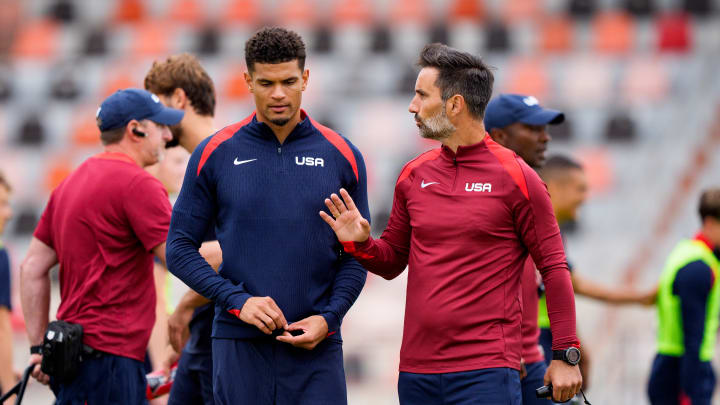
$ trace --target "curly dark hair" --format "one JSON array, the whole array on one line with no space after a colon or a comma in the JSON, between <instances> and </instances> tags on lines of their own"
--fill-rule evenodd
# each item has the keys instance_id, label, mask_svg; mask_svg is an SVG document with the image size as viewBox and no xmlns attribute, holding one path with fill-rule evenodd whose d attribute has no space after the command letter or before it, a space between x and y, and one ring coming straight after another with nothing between
<instances>
[{"instance_id":1,"label":"curly dark hair","mask_svg":"<svg viewBox=\"0 0 720 405\"><path fill-rule=\"evenodd\" d=\"M190 101L193 108L199 115L214 116L216 101L214 83L195 56L187 53L169 56L164 62L155 61L146 76L144 82L146 90L161 95L170 95L178 88L182 88Z\"/></svg>"},{"instance_id":2,"label":"curly dark hair","mask_svg":"<svg viewBox=\"0 0 720 405\"><path fill-rule=\"evenodd\" d=\"M305 45L302 39L296 32L278 27L265 27L255 33L245 44L245 58L248 69L252 74L255 63L261 63L276 64L291 61L297 59L300 69L304 70L306 54Z\"/></svg>"},{"instance_id":3,"label":"curly dark hair","mask_svg":"<svg viewBox=\"0 0 720 405\"><path fill-rule=\"evenodd\" d=\"M494 76L489 67L480 58L469 53L460 51L440 43L433 43L425 46L421 52L418 63L421 68L429 67L438 69L439 74L435 84L441 91L442 100L446 101L456 94L463 96L470 113L475 119L482 120L484 115L485 109L491 97L494 80Z\"/></svg>"}]
</instances>

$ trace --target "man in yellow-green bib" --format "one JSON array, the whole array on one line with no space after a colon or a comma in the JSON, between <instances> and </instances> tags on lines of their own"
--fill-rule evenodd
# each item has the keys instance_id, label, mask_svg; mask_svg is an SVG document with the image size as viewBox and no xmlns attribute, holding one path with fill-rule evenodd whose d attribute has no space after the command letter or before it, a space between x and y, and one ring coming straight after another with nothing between
<instances>
[{"instance_id":1,"label":"man in yellow-green bib","mask_svg":"<svg viewBox=\"0 0 720 405\"><path fill-rule=\"evenodd\" d=\"M714 352L720 312L720 285L717 280L720 269L720 188L713 188L702 192L699 206L702 228L695 238L681 241L677 244L668 257L659 282L657 299L658 317L658 353L653 363L648 390L649 399L653 405L677 405L682 404L709 405L715 385L715 378L711 363Z\"/></svg>"}]
</instances>

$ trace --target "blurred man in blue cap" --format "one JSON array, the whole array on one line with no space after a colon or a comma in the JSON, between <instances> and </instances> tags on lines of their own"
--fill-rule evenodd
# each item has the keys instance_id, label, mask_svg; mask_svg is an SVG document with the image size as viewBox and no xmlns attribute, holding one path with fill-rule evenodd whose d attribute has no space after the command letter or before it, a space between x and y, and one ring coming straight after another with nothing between
<instances>
[{"instance_id":1,"label":"blurred man in blue cap","mask_svg":"<svg viewBox=\"0 0 720 405\"><path fill-rule=\"evenodd\" d=\"M169 126L178 124L183 118L183 111L165 107L156 95L141 89L125 89L112 94L101 104L96 116L104 152L89 158L54 190L32 238L27 255L21 266L21 298L31 350L30 364L36 364L32 376L44 384L49 383L56 396L56 404L119 405L145 404L146 383L143 361L154 321L156 299L153 275L153 255L165 262L165 244L171 213L167 192L161 183L142 168L162 160L166 143L172 139ZM48 328L50 297L49 269L59 262L60 302L57 314L58 321ZM78 325L82 327L82 339L74 339L66 332L61 340L58 331L76 330ZM54 366L51 376L45 375L46 365ZM82 360L74 353L82 352ZM63 353L70 357L57 356Z\"/></svg>"},{"instance_id":2,"label":"blurred man in blue cap","mask_svg":"<svg viewBox=\"0 0 720 405\"><path fill-rule=\"evenodd\" d=\"M545 153L547 145L551 138L547 130L547 126L562 123L565 118L562 112L541 107L537 99L533 96L513 94L502 94L489 102L484 119L485 128L495 141L517 153L527 164L535 169L541 168L545 161Z\"/></svg>"}]
</instances>

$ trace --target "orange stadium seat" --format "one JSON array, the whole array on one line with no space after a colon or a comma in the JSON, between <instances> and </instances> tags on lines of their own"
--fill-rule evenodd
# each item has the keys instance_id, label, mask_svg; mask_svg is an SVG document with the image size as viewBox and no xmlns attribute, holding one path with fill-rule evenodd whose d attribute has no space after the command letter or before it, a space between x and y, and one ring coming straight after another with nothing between
<instances>
[{"instance_id":1,"label":"orange stadium seat","mask_svg":"<svg viewBox=\"0 0 720 405\"><path fill-rule=\"evenodd\" d=\"M164 21L147 21L137 26L133 33L133 38L130 52L132 56L143 57L149 57L162 56L169 53L169 40L172 36L172 25Z\"/></svg>"},{"instance_id":2,"label":"orange stadium seat","mask_svg":"<svg viewBox=\"0 0 720 405\"><path fill-rule=\"evenodd\" d=\"M507 78L503 92L508 93L530 94L540 99L544 99L548 93L550 85L544 62L540 59L531 57L520 57L511 62Z\"/></svg>"},{"instance_id":3,"label":"orange stadium seat","mask_svg":"<svg viewBox=\"0 0 720 405\"><path fill-rule=\"evenodd\" d=\"M523 21L533 20L543 15L543 11L539 0L515 0L511 1L507 1L503 2L503 9L502 13L506 21L511 24Z\"/></svg>"},{"instance_id":4,"label":"orange stadium seat","mask_svg":"<svg viewBox=\"0 0 720 405\"><path fill-rule=\"evenodd\" d=\"M106 98L116 91L119 90L134 87L138 87L142 83L132 79L127 73L121 72L117 72L117 73L109 77L101 87L101 91L100 96L98 99L98 103L102 102Z\"/></svg>"},{"instance_id":5,"label":"orange stadium seat","mask_svg":"<svg viewBox=\"0 0 720 405\"><path fill-rule=\"evenodd\" d=\"M485 16L485 10L481 1L479 0L454 0L449 7L448 19L449 19L451 23L460 20L482 21Z\"/></svg>"},{"instance_id":6,"label":"orange stadium seat","mask_svg":"<svg viewBox=\"0 0 720 405\"><path fill-rule=\"evenodd\" d=\"M237 24L253 26L257 25L260 21L261 7L259 0L230 0L222 11L223 23L233 25Z\"/></svg>"},{"instance_id":7,"label":"orange stadium seat","mask_svg":"<svg viewBox=\"0 0 720 405\"><path fill-rule=\"evenodd\" d=\"M50 20L39 20L27 23L20 26L12 47L13 56L19 58L30 58L49 59L56 53L58 46L57 40L59 31L58 24Z\"/></svg>"},{"instance_id":8,"label":"orange stadium seat","mask_svg":"<svg viewBox=\"0 0 720 405\"><path fill-rule=\"evenodd\" d=\"M634 23L632 19L627 13L620 11L607 11L599 14L592 20L592 30L594 49L600 52L617 54L626 53L632 48L635 29Z\"/></svg>"},{"instance_id":9,"label":"orange stadium seat","mask_svg":"<svg viewBox=\"0 0 720 405\"><path fill-rule=\"evenodd\" d=\"M72 171L72 163L70 159L64 156L61 156L52 161L48 167L44 184L46 191L50 192L56 188Z\"/></svg>"},{"instance_id":10,"label":"orange stadium seat","mask_svg":"<svg viewBox=\"0 0 720 405\"><path fill-rule=\"evenodd\" d=\"M143 20L146 12L144 2L141 0L124 0L122 1L118 1L113 20L118 23L134 23Z\"/></svg>"},{"instance_id":11,"label":"orange stadium seat","mask_svg":"<svg viewBox=\"0 0 720 405\"><path fill-rule=\"evenodd\" d=\"M692 41L690 22L688 17L685 13L679 12L662 15L656 19L656 26L658 42L658 50L665 52L686 52L690 50Z\"/></svg>"},{"instance_id":12,"label":"orange stadium seat","mask_svg":"<svg viewBox=\"0 0 720 405\"><path fill-rule=\"evenodd\" d=\"M540 26L539 45L540 50L544 52L566 52L572 49L573 23L569 18L564 15L557 15L543 19Z\"/></svg>"},{"instance_id":13,"label":"orange stadium seat","mask_svg":"<svg viewBox=\"0 0 720 405\"><path fill-rule=\"evenodd\" d=\"M72 129L72 134L71 136L73 144L80 147L96 147L100 146L100 141L99 130L95 119L94 110L87 108L81 108L76 116L83 118L78 119Z\"/></svg>"},{"instance_id":14,"label":"orange stadium seat","mask_svg":"<svg viewBox=\"0 0 720 405\"><path fill-rule=\"evenodd\" d=\"M184 24L197 26L205 20L204 8L199 5L197 0L174 0L168 9L168 15L171 20Z\"/></svg>"},{"instance_id":15,"label":"orange stadium seat","mask_svg":"<svg viewBox=\"0 0 720 405\"><path fill-rule=\"evenodd\" d=\"M282 26L312 26L316 21L318 15L315 2L314 0L286 0L283 4L278 7L278 23Z\"/></svg>"},{"instance_id":16,"label":"orange stadium seat","mask_svg":"<svg viewBox=\"0 0 720 405\"><path fill-rule=\"evenodd\" d=\"M332 12L332 20L335 24L342 25L355 25L367 26L371 23L373 18L372 5L366 0L338 0Z\"/></svg>"},{"instance_id":17,"label":"orange stadium seat","mask_svg":"<svg viewBox=\"0 0 720 405\"><path fill-rule=\"evenodd\" d=\"M230 74L225 83L225 94L228 99L235 101L247 98L250 94L247 84L244 78L244 66L237 66L233 69L229 69Z\"/></svg>"},{"instance_id":18,"label":"orange stadium seat","mask_svg":"<svg viewBox=\"0 0 720 405\"><path fill-rule=\"evenodd\" d=\"M389 14L390 18L389 20L392 24L413 23L426 24L430 19L430 11L426 0L396 0L391 7Z\"/></svg>"}]
</instances>

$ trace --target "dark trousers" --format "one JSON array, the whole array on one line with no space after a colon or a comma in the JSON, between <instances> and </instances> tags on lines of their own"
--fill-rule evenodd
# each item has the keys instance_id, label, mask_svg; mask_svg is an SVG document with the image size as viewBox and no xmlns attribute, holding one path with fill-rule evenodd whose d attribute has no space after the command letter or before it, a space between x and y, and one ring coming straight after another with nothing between
<instances>
[{"instance_id":1,"label":"dark trousers","mask_svg":"<svg viewBox=\"0 0 720 405\"><path fill-rule=\"evenodd\" d=\"M547 366L543 360L537 362L531 363L525 365L527 373L526 377L521 380L522 392L522 401L523 405L550 405L551 403L547 398L537 398L536 393L536 389L544 385L544 376L547 369Z\"/></svg>"},{"instance_id":2,"label":"dark trousers","mask_svg":"<svg viewBox=\"0 0 720 405\"><path fill-rule=\"evenodd\" d=\"M540 328L540 334L538 343L542 347L545 358L546 365L549 365L552 360L552 334L550 328Z\"/></svg>"},{"instance_id":3,"label":"dark trousers","mask_svg":"<svg viewBox=\"0 0 720 405\"><path fill-rule=\"evenodd\" d=\"M710 405L713 392L715 385L715 377L710 362L702 362L700 368L699 375L694 376L691 392L683 392L681 385L681 358L672 356L657 355L653 362L648 387L648 393L650 401L652 405L681 405L683 397L689 399L691 405Z\"/></svg>"},{"instance_id":4,"label":"dark trousers","mask_svg":"<svg viewBox=\"0 0 720 405\"><path fill-rule=\"evenodd\" d=\"M271 338L246 340L212 338L212 344L214 397L216 405L343 405L347 403L346 385L343 364L342 343L334 340L325 340L312 350L299 349Z\"/></svg>"},{"instance_id":5,"label":"dark trousers","mask_svg":"<svg viewBox=\"0 0 720 405\"><path fill-rule=\"evenodd\" d=\"M174 381L170 393L168 405L214 405L212 379L212 353L206 353L198 354L183 352L181 356L177 367Z\"/></svg>"},{"instance_id":6,"label":"dark trousers","mask_svg":"<svg viewBox=\"0 0 720 405\"><path fill-rule=\"evenodd\" d=\"M50 386L56 397L55 405L136 405L147 404L146 395L147 381L145 377L143 362L125 357L107 354L90 358L81 363L78 376L71 383L58 383L51 377Z\"/></svg>"},{"instance_id":7,"label":"dark trousers","mask_svg":"<svg viewBox=\"0 0 720 405\"><path fill-rule=\"evenodd\" d=\"M518 371L510 368L491 368L478 370L448 373L432 374L425 374L401 372L398 383L398 390L401 405L517 405L522 404L521 393L521 386Z\"/></svg>"}]
</instances>

